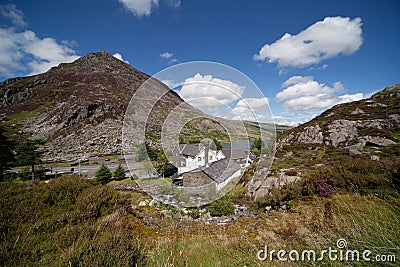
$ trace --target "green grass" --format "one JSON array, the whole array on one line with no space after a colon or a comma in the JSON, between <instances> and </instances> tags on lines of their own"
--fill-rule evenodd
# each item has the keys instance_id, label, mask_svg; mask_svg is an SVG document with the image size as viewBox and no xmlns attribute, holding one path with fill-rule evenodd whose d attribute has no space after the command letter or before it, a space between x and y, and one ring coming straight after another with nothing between
<instances>
[{"instance_id":1,"label":"green grass","mask_svg":"<svg viewBox=\"0 0 400 267\"><path fill-rule=\"evenodd\" d=\"M62 266L91 265L103 266L111 264L124 266L136 262L140 263L141 255L140 249L136 242L135 235L131 230L128 225L122 224L105 223L106 217L119 208L122 203L119 194L107 187L97 186L88 181L73 176L53 180L48 184L39 185L7 183L0 184L1 203L0 224L1 235L0 242L1 266L51 266L58 265Z\"/></svg>"},{"instance_id":2,"label":"green grass","mask_svg":"<svg viewBox=\"0 0 400 267\"><path fill-rule=\"evenodd\" d=\"M290 211L284 212L271 211L267 214L263 213L255 217L243 217L224 226L214 226L192 221L182 221L164 217L157 210L147 207L135 207L141 200L149 198L137 192L115 192L108 186L101 186L75 176L71 176L53 180L48 184L38 184L6 182L0 184L0 232L0 262L2 266L136 266L207 266L349 266L347 262L332 262L326 259L322 262L310 263L281 263L276 260L261 262L256 259L257 251L267 245L271 249L299 250L308 249L321 250L336 246L336 241L340 238L346 239L349 249L370 250L375 254L392 254L400 258L400 209L390 201L382 199L370 194L362 195L355 193L338 193L326 198L314 196L290 202ZM240 195L244 192L242 187L238 186L232 192L232 196ZM396 266L392 262L385 266Z\"/></svg>"}]
</instances>

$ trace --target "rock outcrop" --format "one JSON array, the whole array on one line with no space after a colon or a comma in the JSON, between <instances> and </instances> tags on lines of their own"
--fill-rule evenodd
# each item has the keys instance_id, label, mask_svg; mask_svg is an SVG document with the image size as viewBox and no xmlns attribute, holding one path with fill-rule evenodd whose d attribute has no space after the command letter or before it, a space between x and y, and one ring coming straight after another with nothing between
<instances>
[{"instance_id":1,"label":"rock outcrop","mask_svg":"<svg viewBox=\"0 0 400 267\"><path fill-rule=\"evenodd\" d=\"M399 144L399 137L395 133L399 131L400 125L400 84L387 87L382 91L374 95L369 99L338 105L326 111L322 114L309 122L299 126L289 131L278 140L278 147L282 148L287 145L299 143L314 144L319 144L334 147L347 147L354 154L361 153L362 149L367 145L372 146L386 146Z\"/></svg>"}]
</instances>

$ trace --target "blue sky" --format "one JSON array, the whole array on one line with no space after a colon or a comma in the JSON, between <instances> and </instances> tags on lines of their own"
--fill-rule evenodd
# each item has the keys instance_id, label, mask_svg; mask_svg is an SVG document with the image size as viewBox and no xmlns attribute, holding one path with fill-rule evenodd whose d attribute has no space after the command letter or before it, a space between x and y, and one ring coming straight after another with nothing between
<instances>
[{"instance_id":1,"label":"blue sky","mask_svg":"<svg viewBox=\"0 0 400 267\"><path fill-rule=\"evenodd\" d=\"M399 82L400 1L241 1L148 0L22 1L1 1L0 18L0 80L42 72L61 62L69 62L90 52L104 50L112 54L117 54L134 67L152 76L170 65L198 60L205 60L223 63L239 70L255 82L269 103L277 123L294 124L306 121L334 104L364 98L388 85ZM191 93L196 97L196 91L183 87L179 88L187 100ZM199 80L210 74L213 81L225 80L217 74L200 73ZM242 99L235 99L230 104L233 110ZM222 93L217 100L226 102Z\"/></svg>"}]
</instances>

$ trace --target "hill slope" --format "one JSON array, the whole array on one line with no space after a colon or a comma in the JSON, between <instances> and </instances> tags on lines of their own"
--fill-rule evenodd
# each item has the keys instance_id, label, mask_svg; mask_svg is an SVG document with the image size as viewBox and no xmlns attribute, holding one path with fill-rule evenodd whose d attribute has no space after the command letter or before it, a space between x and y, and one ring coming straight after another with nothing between
<instances>
[{"instance_id":1,"label":"hill slope","mask_svg":"<svg viewBox=\"0 0 400 267\"><path fill-rule=\"evenodd\" d=\"M263 198L271 194L271 190L276 187L282 187L295 182L301 182L302 178L310 177L310 170L323 169L338 165L348 169L353 164L359 164L363 163L371 166L375 164L372 160L391 165L396 164L400 158L400 83L388 87L368 99L337 105L327 110L312 120L289 130L285 131L278 135L276 152L271 168L257 171L252 179L243 183L248 187L250 195L255 199Z\"/></svg>"},{"instance_id":2,"label":"hill slope","mask_svg":"<svg viewBox=\"0 0 400 267\"><path fill-rule=\"evenodd\" d=\"M61 64L45 73L29 77L10 79L0 84L0 97L2 101L0 105L0 113L6 116L17 134L13 138L23 137L39 138L46 140L45 152L47 157L65 158L76 153L92 153L109 154L121 151L121 130L125 111L132 96L140 85L150 77L107 53L102 51L97 53L91 53L70 64ZM158 90L165 91L165 99L170 109L184 101L178 95L160 83ZM159 104L158 109L167 109Z\"/></svg>"},{"instance_id":3,"label":"hill slope","mask_svg":"<svg viewBox=\"0 0 400 267\"><path fill-rule=\"evenodd\" d=\"M367 151L374 153L379 153L379 147L386 147L400 143L400 84L396 84L385 88L384 90L373 95L371 98L349 103L341 104L329 109L316 118L289 131L282 135L279 142L281 148L286 146L296 144L311 144L324 145L335 148L347 148L351 154L361 154Z\"/></svg>"},{"instance_id":4,"label":"hill slope","mask_svg":"<svg viewBox=\"0 0 400 267\"><path fill-rule=\"evenodd\" d=\"M209 116L186 103L173 91L164 84L137 70L128 64L103 51L90 53L72 63L59 65L45 73L33 76L10 79L0 83L0 115L11 130L8 135L17 140L29 138L46 140L42 149L47 160L71 160L97 155L122 153L122 131L125 112L129 106L130 117L128 121L135 125L130 133L131 140L141 139L138 129L146 129L146 138L153 146L160 147L162 127L167 127L171 133L180 133L183 139L196 138L200 140L205 137L216 138L221 142L228 142L231 138L242 139L248 137L257 138L262 130L264 136L272 136L276 133L273 125L259 127L253 123L247 123L244 128L240 121L231 121ZM180 129L178 121L186 121L196 117L200 118ZM136 93L136 103L130 103L132 96ZM137 90L148 80L142 91ZM233 129L228 136L226 128ZM170 116L171 111L177 114Z\"/></svg>"}]
</instances>

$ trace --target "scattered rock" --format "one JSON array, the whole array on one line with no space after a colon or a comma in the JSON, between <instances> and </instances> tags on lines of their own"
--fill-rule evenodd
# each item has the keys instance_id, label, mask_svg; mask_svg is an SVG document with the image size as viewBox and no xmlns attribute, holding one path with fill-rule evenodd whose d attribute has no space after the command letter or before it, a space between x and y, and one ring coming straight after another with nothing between
<instances>
[{"instance_id":1,"label":"scattered rock","mask_svg":"<svg viewBox=\"0 0 400 267\"><path fill-rule=\"evenodd\" d=\"M156 205L160 203L160 202L155 199L152 199L149 204L150 207L154 207Z\"/></svg>"},{"instance_id":2,"label":"scattered rock","mask_svg":"<svg viewBox=\"0 0 400 267\"><path fill-rule=\"evenodd\" d=\"M380 160L379 156L373 155L371 155L370 159L371 157L371 160L379 161Z\"/></svg>"},{"instance_id":3,"label":"scattered rock","mask_svg":"<svg viewBox=\"0 0 400 267\"><path fill-rule=\"evenodd\" d=\"M175 213L173 216L173 219L181 219L182 217L182 215L178 212L179 213Z\"/></svg>"},{"instance_id":4,"label":"scattered rock","mask_svg":"<svg viewBox=\"0 0 400 267\"><path fill-rule=\"evenodd\" d=\"M362 109L358 108L356 108L352 113L351 111L351 115L365 114L365 113Z\"/></svg>"},{"instance_id":5,"label":"scattered rock","mask_svg":"<svg viewBox=\"0 0 400 267\"><path fill-rule=\"evenodd\" d=\"M392 140L380 137L373 137L367 136L365 137L366 143L366 145L384 146L387 146L396 144L396 142L392 141Z\"/></svg>"},{"instance_id":6,"label":"scattered rock","mask_svg":"<svg viewBox=\"0 0 400 267\"><path fill-rule=\"evenodd\" d=\"M171 218L172 218L171 213L171 211L167 210L162 210L161 213L162 213L164 217Z\"/></svg>"},{"instance_id":7,"label":"scattered rock","mask_svg":"<svg viewBox=\"0 0 400 267\"><path fill-rule=\"evenodd\" d=\"M139 206L144 207L142 206L147 206L149 202L146 200L142 201L140 201L138 205Z\"/></svg>"}]
</instances>

